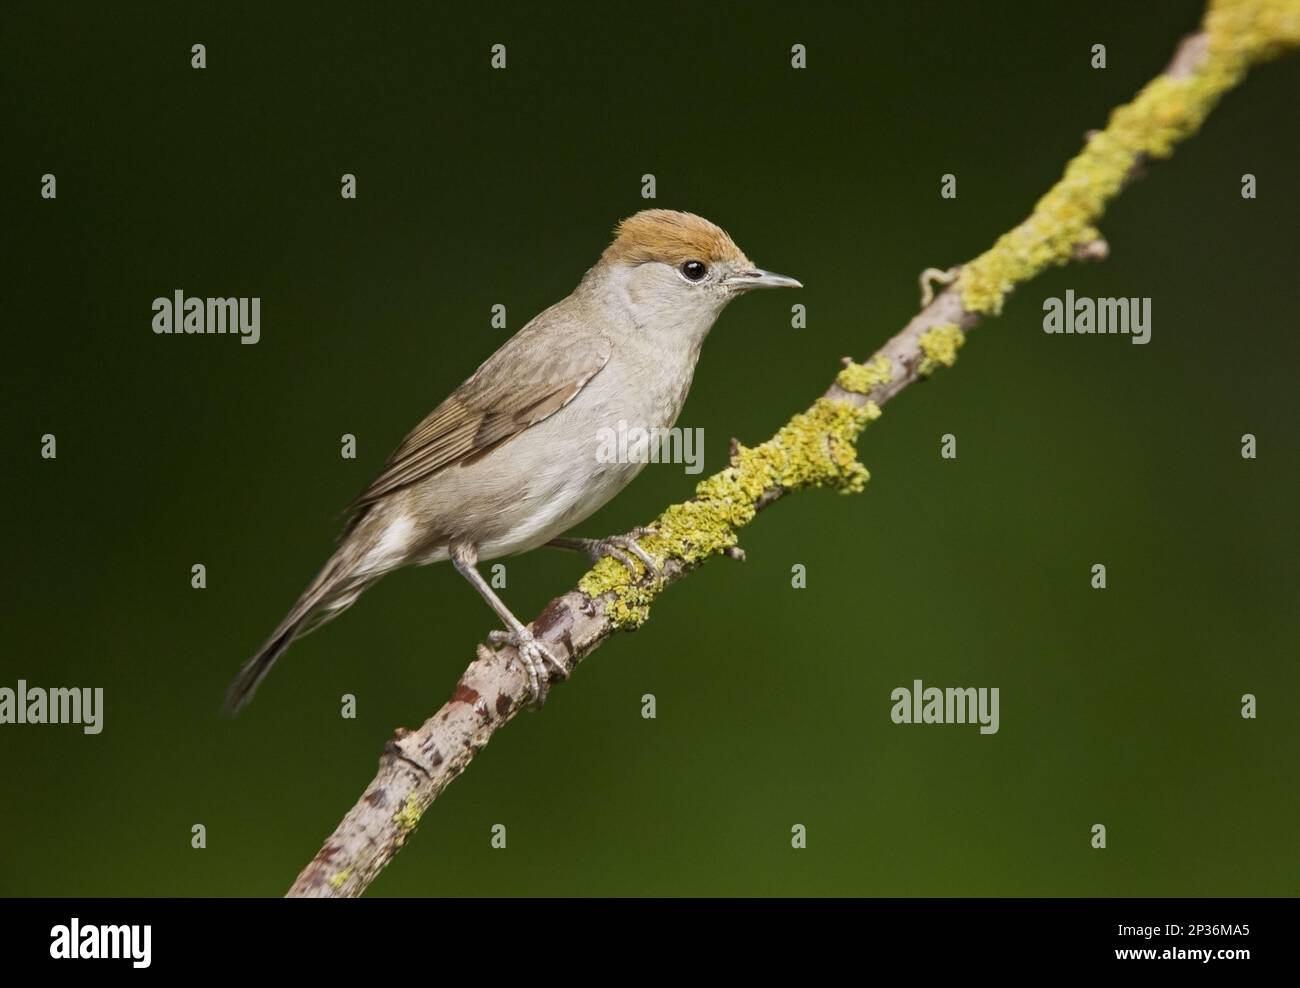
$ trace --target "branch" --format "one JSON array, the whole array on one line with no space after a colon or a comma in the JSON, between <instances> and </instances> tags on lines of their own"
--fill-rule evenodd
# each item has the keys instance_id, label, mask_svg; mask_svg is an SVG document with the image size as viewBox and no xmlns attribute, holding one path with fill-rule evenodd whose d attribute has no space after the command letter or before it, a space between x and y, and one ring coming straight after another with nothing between
<instances>
[{"instance_id":1,"label":"branch","mask_svg":"<svg viewBox=\"0 0 1300 988\"><path fill-rule=\"evenodd\" d=\"M917 379L953 363L968 331L985 317L998 314L1010 291L1053 265L1104 258L1108 248L1094 226L1111 200L1150 162L1169 156L1178 143L1195 133L1221 96L1240 81L1249 67L1300 43L1300 0L1211 0L1200 32L1186 38L1168 67L1128 104L1115 110L1106 129L1089 134L1085 147L1025 221L1000 238L992 248L958 270L925 273L925 295L935 277L947 286L865 364L849 360L822 397L762 445L748 449L733 440L730 466L700 483L692 500L667 508L639 542L662 566L657 579L639 567L636 579L618 560L602 559L583 577L577 588L551 601L531 625L532 633L571 670L617 630L632 630L644 622L657 595L717 554L742 558L737 533L758 511L790 492L811 487L832 487L846 493L861 491L869 475L856 458L855 443L862 429L881 414L881 407ZM450 700L415 731L399 729L386 746L375 778L294 883L288 896L359 896L401 848L429 806L468 765L485 744L530 701L528 677L513 647L492 651L481 644Z\"/></svg>"}]
</instances>

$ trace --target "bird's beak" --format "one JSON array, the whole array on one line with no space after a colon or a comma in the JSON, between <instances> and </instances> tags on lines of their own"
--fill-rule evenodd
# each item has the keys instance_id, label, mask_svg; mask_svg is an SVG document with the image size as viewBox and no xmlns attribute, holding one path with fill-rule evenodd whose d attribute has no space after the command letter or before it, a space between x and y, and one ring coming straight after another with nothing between
<instances>
[{"instance_id":1,"label":"bird's beak","mask_svg":"<svg viewBox=\"0 0 1300 988\"><path fill-rule=\"evenodd\" d=\"M793 278L760 269L752 269L734 272L726 278L727 283L736 289L744 291L757 288L799 288L803 287L800 281Z\"/></svg>"}]
</instances>

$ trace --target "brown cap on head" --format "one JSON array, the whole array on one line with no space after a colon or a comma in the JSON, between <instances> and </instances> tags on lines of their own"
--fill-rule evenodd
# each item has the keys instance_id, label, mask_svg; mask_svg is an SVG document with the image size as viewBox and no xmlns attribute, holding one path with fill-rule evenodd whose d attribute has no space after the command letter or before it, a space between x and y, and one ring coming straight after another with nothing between
<instances>
[{"instance_id":1,"label":"brown cap on head","mask_svg":"<svg viewBox=\"0 0 1300 988\"><path fill-rule=\"evenodd\" d=\"M689 260L698 260L710 265L725 260L749 265L748 261L726 232L711 222L695 214L665 209L651 209L639 212L621 222L615 230L615 239L603 253L602 260L606 262L635 264L650 261L660 261L675 266Z\"/></svg>"}]
</instances>

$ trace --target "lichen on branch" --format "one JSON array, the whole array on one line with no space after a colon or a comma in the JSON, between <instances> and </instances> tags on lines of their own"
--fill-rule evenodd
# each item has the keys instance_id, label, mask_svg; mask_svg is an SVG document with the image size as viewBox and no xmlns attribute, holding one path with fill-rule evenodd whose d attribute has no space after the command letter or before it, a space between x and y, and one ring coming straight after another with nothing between
<instances>
[{"instance_id":1,"label":"lichen on branch","mask_svg":"<svg viewBox=\"0 0 1300 988\"><path fill-rule=\"evenodd\" d=\"M649 526L651 532L639 539L639 545L661 565L673 559L687 569L738 544L738 531L753 518L765 496L813 487L831 487L847 494L863 490L870 474L856 457L856 442L863 429L882 414L875 402L855 403L823 397L806 411L793 417L774 437L751 449L737 444L729 466L699 483L692 499L669 507ZM604 600L605 613L617 631L635 629L647 619L650 605L666 585L664 579L645 580L640 564L635 578L623 562L607 557L599 561L579 582L579 589L588 596Z\"/></svg>"},{"instance_id":2,"label":"lichen on branch","mask_svg":"<svg viewBox=\"0 0 1300 988\"><path fill-rule=\"evenodd\" d=\"M954 323L948 322L934 325L919 336L918 345L922 356L917 370L920 376L927 377L941 367L951 367L955 364L958 351L965 341L964 331Z\"/></svg>"},{"instance_id":3,"label":"lichen on branch","mask_svg":"<svg viewBox=\"0 0 1300 988\"><path fill-rule=\"evenodd\" d=\"M1204 20L1203 51L1192 53L1196 64L1181 71L1177 65L1145 86L1134 100L1114 111L1106 128L1091 135L1083 151L1069 163L1062 178L1039 200L1029 218L998 239L994 246L963 267L958 283L963 305L968 312L996 316L1012 289L1049 267L1070 262L1077 248L1099 239L1096 223L1142 161L1167 158L1179 142L1194 134L1225 92L1236 86L1250 67L1300 43L1300 4L1293 0L1212 0Z\"/></svg>"},{"instance_id":4,"label":"lichen on branch","mask_svg":"<svg viewBox=\"0 0 1300 988\"><path fill-rule=\"evenodd\" d=\"M1300 43L1300 0L1211 0L1201 32L1185 40L1167 71L1114 113L1106 129L1092 136L1060 180L1037 204L1031 216L962 269L954 284L924 302L921 310L866 363L847 361L826 394L767 441L750 449L736 443L729 466L698 484L693 499L666 509L639 542L662 568L656 579L635 578L621 562L604 558L583 577L578 588L554 599L531 625L534 634L571 669L615 631L640 626L659 592L713 555L735 549L739 531L765 505L791 491L820 486L849 492L862 491L869 475L856 456L856 442L863 429L881 414L881 406L912 382L954 362L967 332L985 316L997 314L1011 290L1052 265L1106 255L1095 227L1105 209L1143 161L1168 157L1175 144L1194 133L1225 91L1239 82L1248 67ZM290 896L351 896L361 894L404 844L425 810L466 767L493 735L531 701L529 678L515 650L508 646L495 652L481 645L451 699L415 731L399 730L387 747L377 775L290 889Z\"/></svg>"}]
</instances>

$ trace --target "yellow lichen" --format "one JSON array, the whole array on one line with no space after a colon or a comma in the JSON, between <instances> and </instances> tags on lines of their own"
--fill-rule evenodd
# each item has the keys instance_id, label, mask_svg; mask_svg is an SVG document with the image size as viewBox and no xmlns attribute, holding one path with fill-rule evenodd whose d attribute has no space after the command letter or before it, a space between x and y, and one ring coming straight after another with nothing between
<instances>
[{"instance_id":1,"label":"yellow lichen","mask_svg":"<svg viewBox=\"0 0 1300 988\"><path fill-rule=\"evenodd\" d=\"M1059 181L1037 204L1031 216L962 269L958 282L964 308L970 313L997 314L1012 289L1050 266L1068 262L1077 248L1099 238L1096 223L1139 161L1168 156L1177 143L1194 133L1225 91L1238 82L1249 66L1300 42L1300 0L1212 0L1205 19L1206 49L1193 70L1179 78L1164 75L1146 86L1131 103L1114 111L1106 129L1093 135ZM736 545L737 530L751 519L764 492L831 485L845 492L861 491L869 476L854 454L857 436L881 411L872 401L861 407L851 402L824 398L792 420L772 439L755 448L739 448L730 467L698 484L694 499L668 508L653 524L655 530L638 541L659 563L672 558L689 565ZM606 557L581 579L580 590L605 600L605 612L616 629L635 628L644 621L664 581L640 585L621 562ZM956 324L947 323L929 329L920 339L922 375L953 363L965 336ZM880 356L867 364L849 364L836 379L842 389L864 395L891 379L889 360Z\"/></svg>"},{"instance_id":2,"label":"yellow lichen","mask_svg":"<svg viewBox=\"0 0 1300 988\"><path fill-rule=\"evenodd\" d=\"M878 355L865 364L849 363L837 374L836 383L844 390L861 394L868 394L878 386L889 383L892 379L892 369L890 359L883 355Z\"/></svg>"},{"instance_id":3,"label":"yellow lichen","mask_svg":"<svg viewBox=\"0 0 1300 988\"><path fill-rule=\"evenodd\" d=\"M1070 261L1076 248L1099 238L1095 225L1138 161L1168 157L1176 144L1195 133L1223 94L1238 82L1250 66L1300 42L1300 0L1212 0L1205 19L1206 49L1194 71L1178 79L1164 74L1147 85L1132 102L1115 110L1106 128L1092 135L1083 151L1069 163L1061 180L1037 203L1030 217L998 240L992 248L962 268L959 284L963 306L968 312L997 315L1011 290L1049 267Z\"/></svg>"},{"instance_id":4,"label":"yellow lichen","mask_svg":"<svg viewBox=\"0 0 1300 988\"><path fill-rule=\"evenodd\" d=\"M394 815L393 819L403 834L413 830L419 823L422 815L415 794L408 794L402 808Z\"/></svg>"},{"instance_id":5,"label":"yellow lichen","mask_svg":"<svg viewBox=\"0 0 1300 988\"><path fill-rule=\"evenodd\" d=\"M332 888L337 891L345 884L351 873L351 869L349 868L332 875L329 879L329 883Z\"/></svg>"},{"instance_id":6,"label":"yellow lichen","mask_svg":"<svg viewBox=\"0 0 1300 988\"><path fill-rule=\"evenodd\" d=\"M934 326L924 332L917 341L923 356L917 372L922 376L928 376L941 366L950 367L956 363L958 349L963 345L965 338L963 331L954 323L942 323Z\"/></svg>"},{"instance_id":7,"label":"yellow lichen","mask_svg":"<svg viewBox=\"0 0 1300 988\"><path fill-rule=\"evenodd\" d=\"M736 545L738 529L754 518L759 499L768 491L830 486L847 493L862 490L870 475L856 459L855 443L863 428L882 413L874 401L862 405L822 397L807 411L795 416L770 440L754 448L738 447L730 466L698 483L693 499L667 508L638 542L658 562L672 558L691 565ZM664 586L661 579L638 585L622 562L605 557L580 580L579 588L591 597L606 597L605 613L616 629L637 628L648 616L650 606Z\"/></svg>"}]
</instances>

